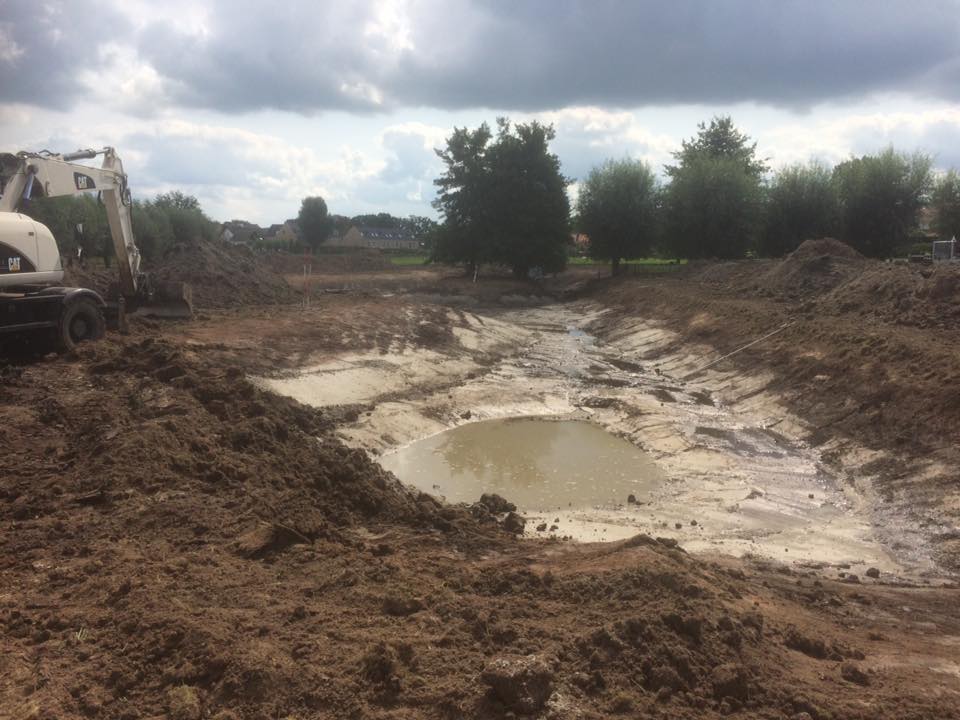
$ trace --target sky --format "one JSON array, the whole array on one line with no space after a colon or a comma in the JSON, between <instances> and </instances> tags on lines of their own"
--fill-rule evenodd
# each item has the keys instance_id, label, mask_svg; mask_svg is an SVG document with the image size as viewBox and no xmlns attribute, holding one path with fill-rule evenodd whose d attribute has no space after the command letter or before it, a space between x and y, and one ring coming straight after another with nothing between
<instances>
[{"instance_id":1,"label":"sky","mask_svg":"<svg viewBox=\"0 0 960 720\"><path fill-rule=\"evenodd\" d=\"M303 196L323 195L331 212L346 215L376 212L433 216L434 180L443 170L435 151L455 127L475 127L503 115L518 123L535 119L554 124L557 135L553 145L576 197L577 182L605 158L640 158L660 172L680 143L714 115L730 115L774 168L814 159L830 164L887 147L931 153L938 168L960 167L960 0L370 0L287 0L283 3L241 0L0 0L0 151L114 147L122 157L134 195L144 199L175 188L196 196L214 220L245 219L265 225L296 216Z\"/></svg>"}]
</instances>

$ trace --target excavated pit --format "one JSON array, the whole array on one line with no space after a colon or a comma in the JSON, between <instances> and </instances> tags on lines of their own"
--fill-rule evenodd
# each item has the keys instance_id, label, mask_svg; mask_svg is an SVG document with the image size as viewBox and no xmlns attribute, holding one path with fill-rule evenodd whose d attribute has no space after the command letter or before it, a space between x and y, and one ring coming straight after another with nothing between
<instances>
[{"instance_id":1,"label":"excavated pit","mask_svg":"<svg viewBox=\"0 0 960 720\"><path fill-rule=\"evenodd\" d=\"M594 338L589 329L606 311L593 304L559 304L533 308L462 314L454 333L459 351L409 348L343 356L284 377L259 380L264 386L318 407L351 401L371 408L338 431L347 444L367 450L403 481L453 502L473 502L484 492L498 492L517 504L527 518L527 535L587 541L624 539L641 532L676 538L688 551L762 556L810 567L836 567L862 572L871 567L901 575L929 570L929 560L917 552L907 560L894 556L880 539L870 497L823 465L818 451L802 442L803 424L764 391L765 377L736 377L717 371L696 372L709 360L692 348L676 350L672 333L638 319L615 338ZM585 427L628 448L633 468L621 458L609 462L584 444L582 452L592 459L592 471L577 481L570 459L578 453L553 458L554 446L519 435L502 446L512 424L490 424L507 418L538 418L559 421L556 427ZM557 473L557 484L531 490L540 481L490 479L512 462L517 477ZM564 494L565 482L579 488L569 498Z\"/></svg>"}]
</instances>

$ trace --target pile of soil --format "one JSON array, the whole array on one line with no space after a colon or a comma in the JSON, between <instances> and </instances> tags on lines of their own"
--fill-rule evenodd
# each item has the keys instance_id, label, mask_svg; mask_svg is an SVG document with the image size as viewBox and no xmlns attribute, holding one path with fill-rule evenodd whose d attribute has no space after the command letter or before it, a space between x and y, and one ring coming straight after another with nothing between
<instances>
[{"instance_id":1,"label":"pile of soil","mask_svg":"<svg viewBox=\"0 0 960 720\"><path fill-rule=\"evenodd\" d=\"M107 269L101 268L85 268L76 263L64 269L63 285L69 287L80 287L94 290L102 296L106 298L110 285L117 283L117 271L115 267Z\"/></svg>"},{"instance_id":2,"label":"pile of soil","mask_svg":"<svg viewBox=\"0 0 960 720\"><path fill-rule=\"evenodd\" d=\"M302 271L302 261L287 254L279 265L273 256L255 252L246 246L222 244L204 241L176 245L163 259L145 265L144 269L154 282L184 282L191 285L195 307L204 310L298 302L302 297L284 279L283 265L299 262L298 271ZM76 264L65 270L64 285L89 288L106 297L110 286L116 284L118 277L116 268L83 268Z\"/></svg>"},{"instance_id":3,"label":"pile of soil","mask_svg":"<svg viewBox=\"0 0 960 720\"><path fill-rule=\"evenodd\" d=\"M160 261L146 268L156 282L185 282L192 286L194 302L197 308L208 309L297 302L300 297L266 259L245 246L220 244L204 241L177 245Z\"/></svg>"},{"instance_id":4,"label":"pile of soil","mask_svg":"<svg viewBox=\"0 0 960 720\"><path fill-rule=\"evenodd\" d=\"M319 253L311 255L307 260L311 266L313 274L332 274L362 272L371 272L396 269L384 254L377 250L364 250L356 252L334 253ZM266 261L276 272L285 275L302 273L305 260L302 255L278 252L265 254Z\"/></svg>"},{"instance_id":5,"label":"pile of soil","mask_svg":"<svg viewBox=\"0 0 960 720\"><path fill-rule=\"evenodd\" d=\"M863 255L847 244L835 238L825 237L823 238L806 240L795 250L786 257L788 261L797 262L823 256L856 260L861 260L865 259Z\"/></svg>"},{"instance_id":6,"label":"pile of soil","mask_svg":"<svg viewBox=\"0 0 960 720\"><path fill-rule=\"evenodd\" d=\"M852 248L838 240L830 238L806 240L793 252L780 262L776 264L760 277L759 286L775 295L796 299L805 299L817 296L853 278L863 270L865 258Z\"/></svg>"},{"instance_id":7,"label":"pile of soil","mask_svg":"<svg viewBox=\"0 0 960 720\"><path fill-rule=\"evenodd\" d=\"M872 263L859 273L820 298L818 306L826 312L838 312L855 313L871 319L908 326L949 330L960 328L960 266L943 264L932 267L889 263Z\"/></svg>"}]
</instances>

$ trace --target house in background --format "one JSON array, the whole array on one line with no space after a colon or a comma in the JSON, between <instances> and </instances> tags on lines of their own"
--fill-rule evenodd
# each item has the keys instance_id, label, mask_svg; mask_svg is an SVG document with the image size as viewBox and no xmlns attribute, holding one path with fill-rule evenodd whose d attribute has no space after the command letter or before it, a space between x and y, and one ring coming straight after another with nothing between
<instances>
[{"instance_id":1,"label":"house in background","mask_svg":"<svg viewBox=\"0 0 960 720\"><path fill-rule=\"evenodd\" d=\"M263 230L258 225L242 220L232 220L222 224L219 235L219 239L225 243L236 244L244 244L248 245L258 239L263 237Z\"/></svg>"},{"instance_id":2,"label":"house in background","mask_svg":"<svg viewBox=\"0 0 960 720\"><path fill-rule=\"evenodd\" d=\"M265 231L263 236L265 241L286 245L292 245L300 243L301 239L301 235L299 225L296 219L287 219L282 223L272 225Z\"/></svg>"},{"instance_id":3,"label":"house in background","mask_svg":"<svg viewBox=\"0 0 960 720\"><path fill-rule=\"evenodd\" d=\"M401 229L353 225L343 236L334 236L325 241L324 245L331 247L345 247L366 248L384 250L399 250L418 251L422 248L419 240L409 233Z\"/></svg>"}]
</instances>

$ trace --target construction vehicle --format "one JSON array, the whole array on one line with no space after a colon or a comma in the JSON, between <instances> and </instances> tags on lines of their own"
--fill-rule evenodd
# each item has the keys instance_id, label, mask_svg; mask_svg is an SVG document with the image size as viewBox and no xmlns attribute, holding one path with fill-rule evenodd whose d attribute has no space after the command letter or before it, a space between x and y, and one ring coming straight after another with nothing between
<instances>
[{"instance_id":1,"label":"construction vehicle","mask_svg":"<svg viewBox=\"0 0 960 720\"><path fill-rule=\"evenodd\" d=\"M107 319L123 328L126 311L168 317L188 317L192 315L191 289L182 283L169 283L153 288L148 276L140 271L140 254L133 237L130 189L121 161L112 147L100 150L82 150L68 154L20 152L16 154L0 154L0 349L13 343L14 337L52 340L63 350L73 349L80 342L98 339L104 335ZM96 191L105 207L119 274L118 281L106 299L91 289L61 286L64 274L60 251L54 236L46 226L19 211L33 198L75 195ZM103 155L100 168L79 164L74 161L94 159Z\"/></svg>"}]
</instances>

